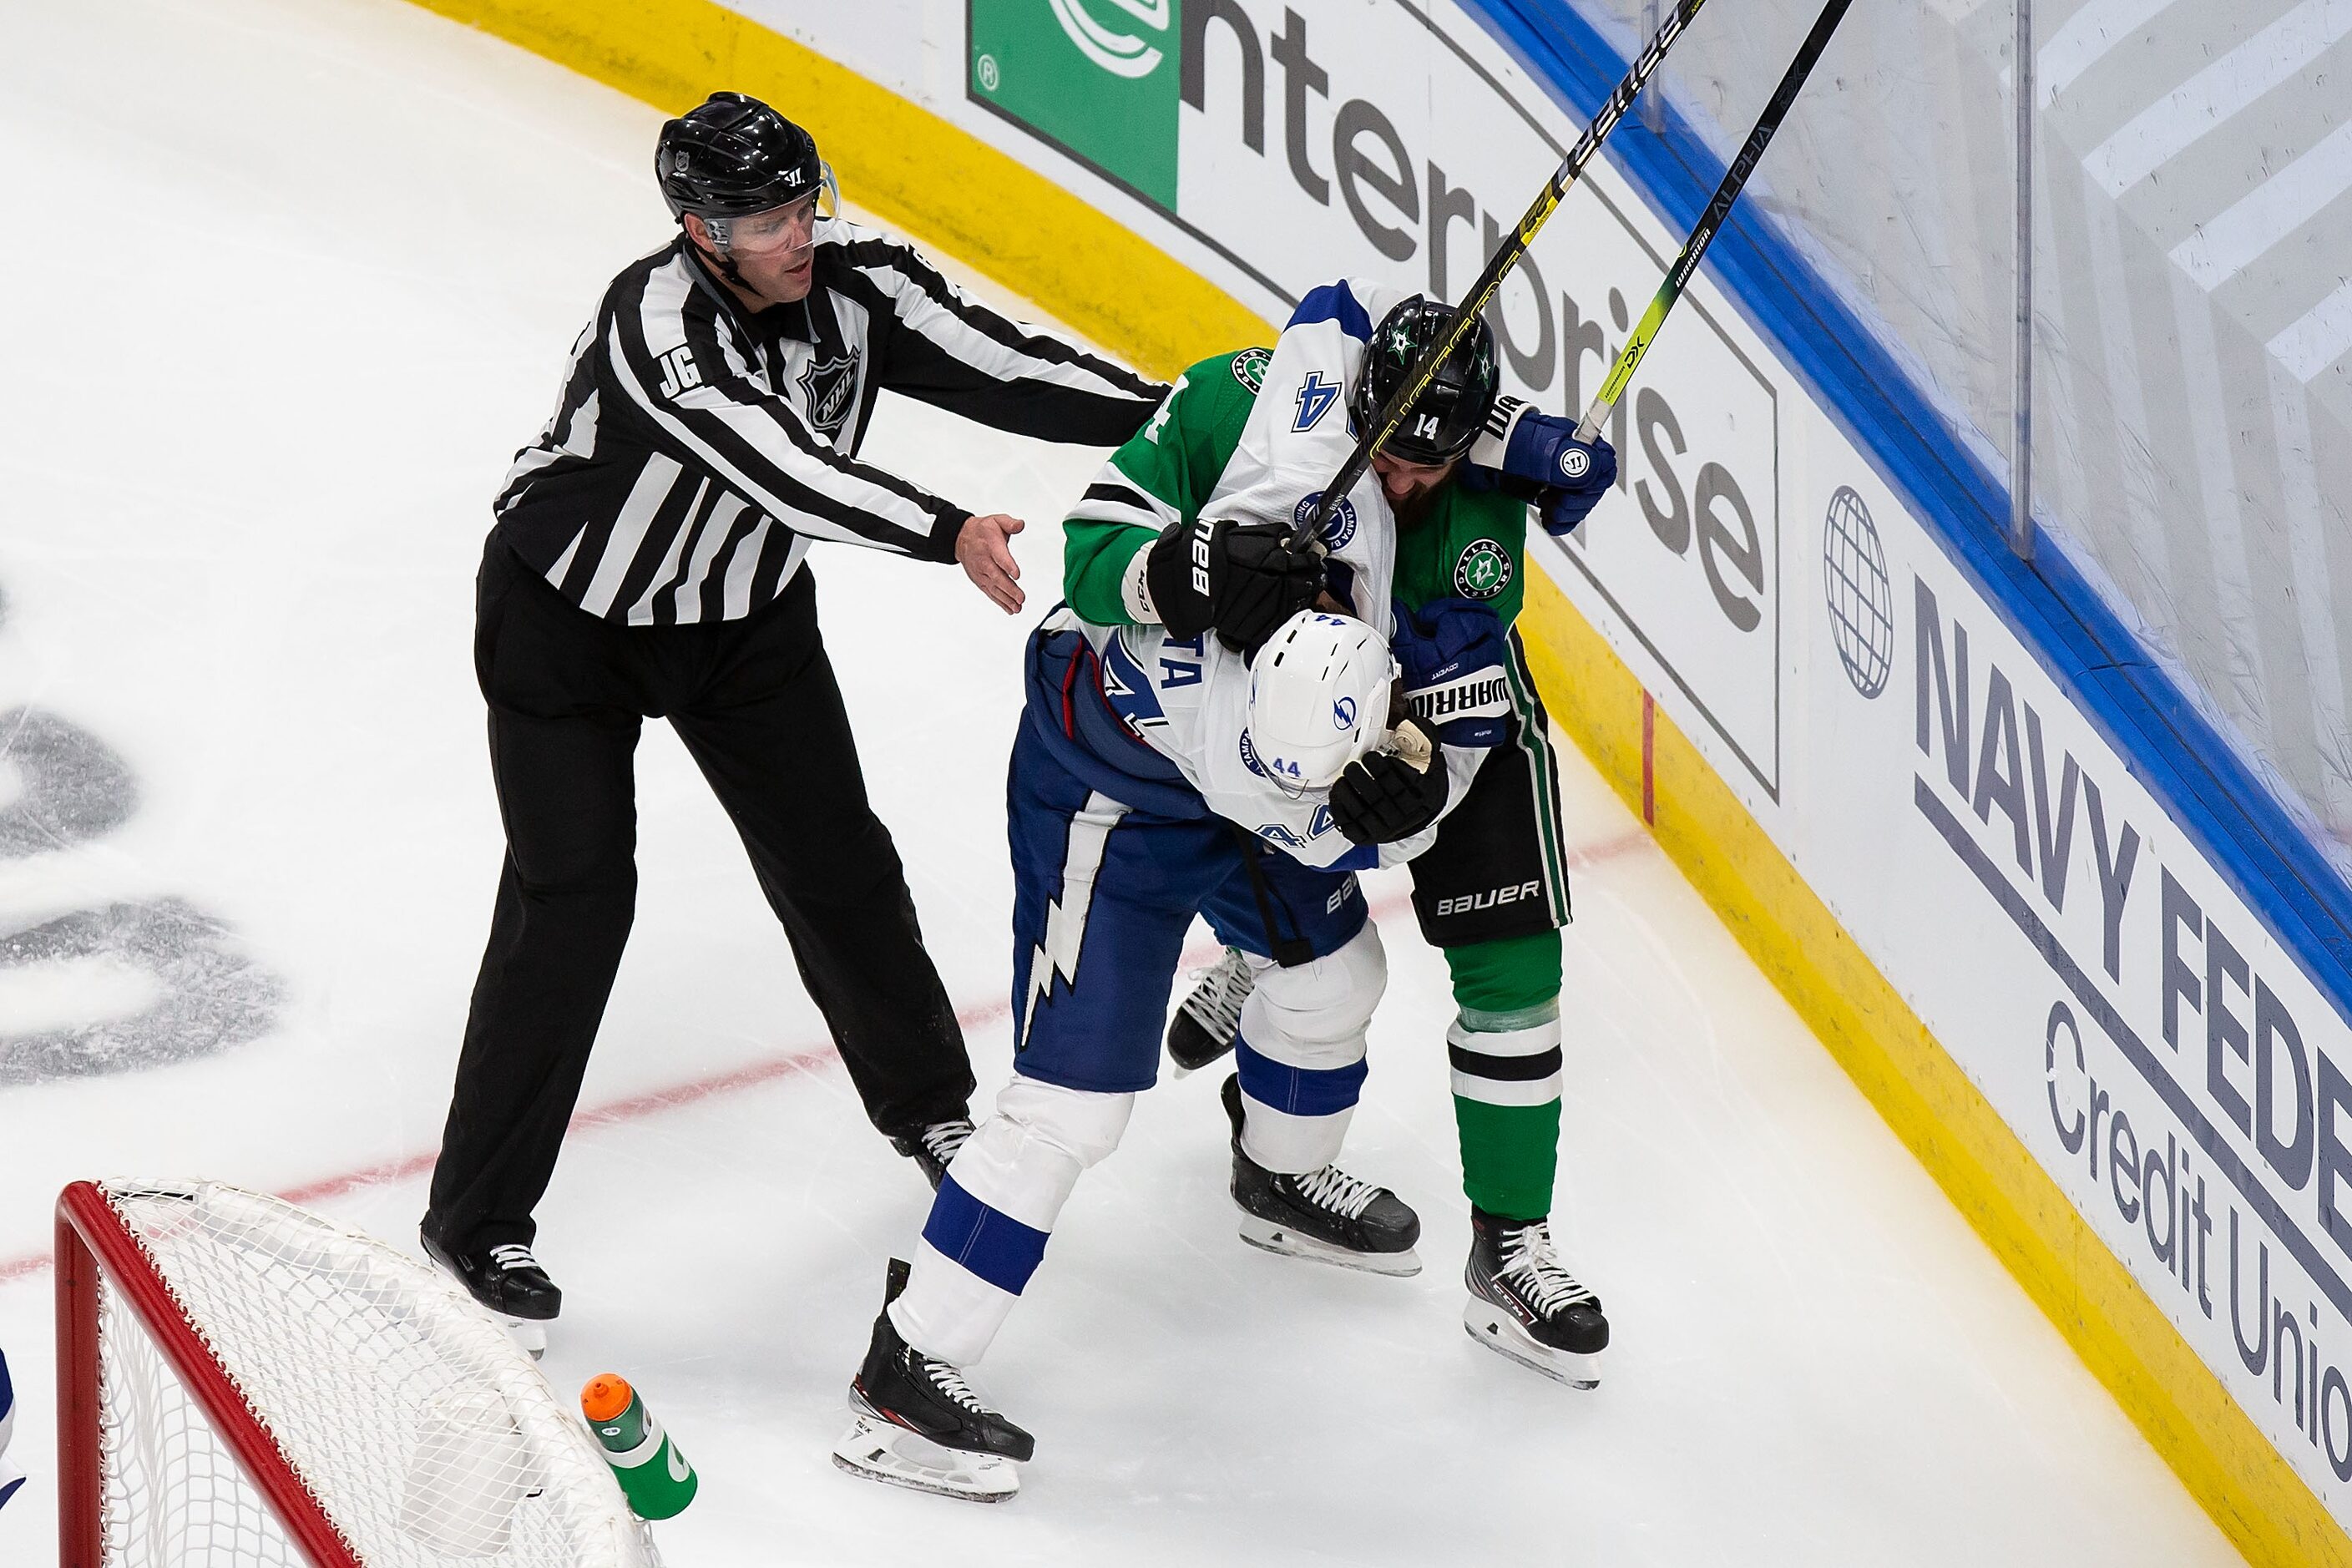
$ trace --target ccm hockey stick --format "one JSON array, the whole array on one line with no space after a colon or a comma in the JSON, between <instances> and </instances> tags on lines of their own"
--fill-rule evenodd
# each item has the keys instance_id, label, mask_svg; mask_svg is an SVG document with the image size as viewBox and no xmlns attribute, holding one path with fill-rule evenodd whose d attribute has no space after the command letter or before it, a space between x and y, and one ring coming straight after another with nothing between
<instances>
[{"instance_id":1,"label":"ccm hockey stick","mask_svg":"<svg viewBox=\"0 0 2352 1568\"><path fill-rule=\"evenodd\" d=\"M1402 422L1406 411L1434 379L1438 367L1467 337L1474 323L1602 144L1706 0L1675 0L1673 9L1598 111L1520 220L1489 259L1457 307L1454 327L1442 339L1425 350L1370 430L1361 432L1347 461L1321 494L1311 514L1297 527L1293 543L1302 547L1318 541L1339 499L1351 489Z\"/></svg>"},{"instance_id":2,"label":"ccm hockey stick","mask_svg":"<svg viewBox=\"0 0 2352 1568\"><path fill-rule=\"evenodd\" d=\"M1590 443L1620 397L1724 221L1850 5L1852 0L1829 0L1741 149L1734 158L1696 226L1577 427L1576 440Z\"/></svg>"}]
</instances>

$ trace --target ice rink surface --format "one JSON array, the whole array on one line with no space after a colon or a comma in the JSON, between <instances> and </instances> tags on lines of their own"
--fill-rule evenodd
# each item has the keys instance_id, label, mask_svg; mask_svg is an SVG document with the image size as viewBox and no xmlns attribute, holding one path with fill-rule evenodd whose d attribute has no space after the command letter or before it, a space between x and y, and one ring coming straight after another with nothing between
<instances>
[{"instance_id":1,"label":"ice rink surface","mask_svg":"<svg viewBox=\"0 0 2352 1568\"><path fill-rule=\"evenodd\" d=\"M1447 986L1389 879L1373 887L1393 969L1347 1163L1421 1207L1426 1273L1397 1281L1261 1256L1235 1239L1213 1073L1145 1096L1124 1149L1080 1186L1028 1299L979 1373L984 1392L1041 1437L1020 1499L992 1510L856 1482L827 1461L891 1252L911 1247L928 1200L919 1175L866 1127L728 826L666 729L642 746L640 911L575 1133L541 1216L541 1253L569 1293L547 1370L561 1390L608 1367L635 1379L703 1472L701 1500L658 1534L674 1568L804 1563L2209 1564L2237 1561L2226 1543L1633 820L1573 752L1565 759L1579 918L1568 932L1568 1087L1559 1231L1569 1261L1606 1296L1617 1338L1601 1389L1578 1394L1477 1350L1460 1330L1458 1268L1466 1239L1443 1051ZM612 272L666 237L648 169L655 110L394 0L8 0L0 15L0 1331L24 1400L16 1454L37 1483L0 1515L0 1565L52 1557L49 1205L63 1181L97 1173L204 1174L290 1193L400 1243L413 1239L500 854L469 661L470 582L499 476L551 409L564 353ZM993 613L954 571L824 545L814 558L827 630L877 795L990 1094L1006 1070L1007 878L1000 795L1025 624ZM1058 580L1056 521L1101 455L1000 437L887 398L866 454L973 507L1019 512L1034 614ZM133 1059L204 1027L247 1043L119 1073L55 1077L92 1025Z\"/></svg>"}]
</instances>

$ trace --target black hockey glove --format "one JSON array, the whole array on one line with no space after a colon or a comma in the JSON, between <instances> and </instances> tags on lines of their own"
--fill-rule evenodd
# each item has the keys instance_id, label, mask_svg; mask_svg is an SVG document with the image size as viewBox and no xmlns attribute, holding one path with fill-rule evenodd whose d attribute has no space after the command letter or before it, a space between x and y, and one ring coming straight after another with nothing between
<instances>
[{"instance_id":1,"label":"black hockey glove","mask_svg":"<svg viewBox=\"0 0 2352 1568\"><path fill-rule=\"evenodd\" d=\"M1291 529L1281 522L1243 523L1205 518L1170 525L1149 549L1145 582L1162 623L1175 637L1191 638L1213 628L1230 649L1253 650L1294 614L1309 606L1325 585L1322 558L1291 546Z\"/></svg>"},{"instance_id":2,"label":"black hockey glove","mask_svg":"<svg viewBox=\"0 0 2352 1568\"><path fill-rule=\"evenodd\" d=\"M1448 794L1448 775L1441 756L1431 756L1421 768L1403 756L1385 751L1371 752L1349 765L1331 788L1329 803L1333 825L1351 842L1362 847L1404 839L1430 826L1443 811Z\"/></svg>"}]
</instances>

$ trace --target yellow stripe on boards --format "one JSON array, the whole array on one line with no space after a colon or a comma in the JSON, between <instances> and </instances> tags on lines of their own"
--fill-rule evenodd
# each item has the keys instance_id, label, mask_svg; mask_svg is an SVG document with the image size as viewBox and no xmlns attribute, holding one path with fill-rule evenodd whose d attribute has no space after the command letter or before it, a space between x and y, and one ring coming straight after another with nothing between
<instances>
[{"instance_id":1,"label":"yellow stripe on boards","mask_svg":"<svg viewBox=\"0 0 2352 1568\"><path fill-rule=\"evenodd\" d=\"M1685 738L1660 713L1651 750L1654 829L1662 846L2236 1546L2259 1568L2352 1568L2352 1541L2263 1436ZM1206 354L1270 339L1270 326L1221 289L1053 183L905 99L709 0L412 0L425 8L482 29L674 113L724 88L760 95L812 130L856 201L1048 310L1098 343L1163 379ZM1643 798L1642 691L1631 671L1543 573L1532 573L1519 628L1547 706L1638 816Z\"/></svg>"},{"instance_id":2,"label":"yellow stripe on boards","mask_svg":"<svg viewBox=\"0 0 2352 1568\"><path fill-rule=\"evenodd\" d=\"M1651 759L1654 837L1769 977L2247 1560L2262 1568L2352 1568L2352 1542L2137 1282L1686 738L1661 711L1655 718ZM1534 572L1517 626L1547 706L1638 816L1643 795L1642 690L1633 674L1547 575Z\"/></svg>"},{"instance_id":3,"label":"yellow stripe on boards","mask_svg":"<svg viewBox=\"0 0 2352 1568\"><path fill-rule=\"evenodd\" d=\"M717 89L740 90L761 98L811 131L839 175L847 197L1058 315L1073 328L1150 374L1170 381L1185 366L1222 349L1270 341L1271 327L1234 298L1051 181L917 105L788 38L708 0L412 0L424 8L482 29L674 114L686 110Z\"/></svg>"}]
</instances>

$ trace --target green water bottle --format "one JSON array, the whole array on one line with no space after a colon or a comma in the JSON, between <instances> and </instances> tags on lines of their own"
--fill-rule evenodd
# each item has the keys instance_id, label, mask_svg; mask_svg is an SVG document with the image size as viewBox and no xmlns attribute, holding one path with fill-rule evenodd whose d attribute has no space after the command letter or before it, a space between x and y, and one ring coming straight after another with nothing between
<instances>
[{"instance_id":1,"label":"green water bottle","mask_svg":"<svg viewBox=\"0 0 2352 1568\"><path fill-rule=\"evenodd\" d=\"M607 1373L592 1378L582 1390L582 1409L633 1510L643 1519L656 1521L675 1517L691 1502L698 1488L698 1476L627 1381L618 1374Z\"/></svg>"}]
</instances>

